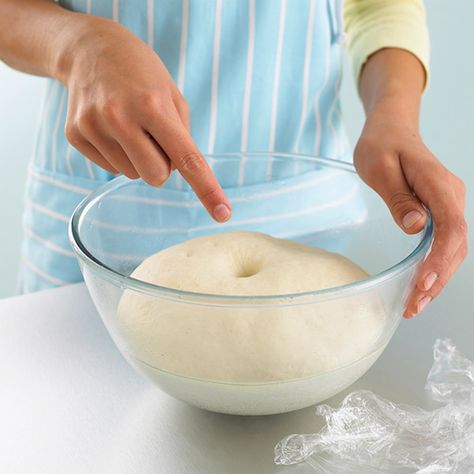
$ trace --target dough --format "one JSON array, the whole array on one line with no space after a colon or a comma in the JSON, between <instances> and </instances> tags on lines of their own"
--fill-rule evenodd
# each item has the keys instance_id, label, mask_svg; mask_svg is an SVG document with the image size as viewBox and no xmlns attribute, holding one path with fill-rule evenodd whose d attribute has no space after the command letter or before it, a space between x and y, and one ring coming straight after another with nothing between
<instances>
[{"instance_id":1,"label":"dough","mask_svg":"<svg viewBox=\"0 0 474 474\"><path fill-rule=\"evenodd\" d=\"M175 374L208 380L247 383L291 380L320 374L353 362L370 352L381 335L384 324L384 313L379 302L366 293L347 298L318 301L318 297L305 297L302 304L294 305L290 296L268 301L216 301L210 298L153 297L126 289L118 306L119 329L131 357L140 363ZM289 294L339 286L365 278L368 274L354 263L340 255L291 241L278 239L259 233L233 231L197 238L165 249L144 260L131 275L135 278L165 287L208 294L255 296Z\"/></svg>"}]
</instances>

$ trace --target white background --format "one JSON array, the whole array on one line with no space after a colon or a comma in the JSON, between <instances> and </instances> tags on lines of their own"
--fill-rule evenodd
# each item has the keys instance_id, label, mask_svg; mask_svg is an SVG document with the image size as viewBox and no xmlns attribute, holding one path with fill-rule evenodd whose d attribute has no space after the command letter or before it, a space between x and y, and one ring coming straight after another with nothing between
<instances>
[{"instance_id":1,"label":"white background","mask_svg":"<svg viewBox=\"0 0 474 474\"><path fill-rule=\"evenodd\" d=\"M474 174L474 61L473 57L474 39L474 2L470 0L426 0L428 19L432 42L432 71L430 87L424 98L421 123L424 140L436 155L454 172L462 177L468 187L468 202L473 202ZM0 298L14 294L19 260L21 237L21 218L26 167L31 155L44 88L44 80L15 72L0 63ZM354 87L350 70L347 66L343 86L343 109L350 138L354 144L363 123L363 114Z\"/></svg>"}]
</instances>

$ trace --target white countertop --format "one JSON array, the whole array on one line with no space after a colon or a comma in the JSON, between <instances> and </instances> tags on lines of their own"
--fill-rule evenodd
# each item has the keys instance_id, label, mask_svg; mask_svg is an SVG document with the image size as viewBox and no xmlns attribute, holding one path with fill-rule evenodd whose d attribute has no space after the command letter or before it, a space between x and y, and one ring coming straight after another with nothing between
<instances>
[{"instance_id":1,"label":"white countertop","mask_svg":"<svg viewBox=\"0 0 474 474\"><path fill-rule=\"evenodd\" d=\"M273 447L286 434L318 431L320 425L311 408L289 414L265 417L236 417L205 412L174 400L154 387L130 368L112 343L83 284L0 301L0 474L52 473L145 474L151 473L192 474L250 474L313 473L308 465L280 467L273 464ZM435 338L448 336L469 358L474 358L474 320L473 299L474 260L471 256L438 300L431 304L421 317L402 322L388 348L370 371L347 391L328 402L337 404L344 395L357 388L369 389L394 401L427 406L423 388L426 375L432 363L431 349Z\"/></svg>"}]
</instances>

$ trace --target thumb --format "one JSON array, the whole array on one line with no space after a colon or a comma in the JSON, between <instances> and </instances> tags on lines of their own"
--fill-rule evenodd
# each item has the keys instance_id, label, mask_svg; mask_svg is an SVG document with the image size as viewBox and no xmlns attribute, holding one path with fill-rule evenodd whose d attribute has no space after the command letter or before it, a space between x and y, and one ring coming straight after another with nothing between
<instances>
[{"instance_id":1,"label":"thumb","mask_svg":"<svg viewBox=\"0 0 474 474\"><path fill-rule=\"evenodd\" d=\"M427 213L421 202L413 193L408 184L400 166L394 167L387 167L381 172L380 167L376 176L374 176L370 184L373 189L382 197L389 209L395 221L403 231L409 234L414 234L421 231L426 221Z\"/></svg>"}]
</instances>

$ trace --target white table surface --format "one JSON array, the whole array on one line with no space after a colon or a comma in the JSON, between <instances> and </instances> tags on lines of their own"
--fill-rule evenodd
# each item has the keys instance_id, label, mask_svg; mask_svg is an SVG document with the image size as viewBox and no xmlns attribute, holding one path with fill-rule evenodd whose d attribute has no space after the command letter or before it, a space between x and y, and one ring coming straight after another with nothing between
<instances>
[{"instance_id":1,"label":"white table surface","mask_svg":"<svg viewBox=\"0 0 474 474\"><path fill-rule=\"evenodd\" d=\"M112 343L82 283L68 287L0 301L0 474L31 473L80 473L119 474L123 473L224 474L312 473L308 465L280 467L273 464L273 447L286 434L318 431L320 425L311 408L289 414L264 417L236 417L205 412L176 401L157 389L130 368ZM468 357L474 358L474 320L473 299L474 259L470 257L441 296L420 317L402 323L386 351L368 373L348 390L328 402L337 404L345 394L357 388L369 389L394 401L428 406L423 389L425 378L432 361L431 347L436 337L450 337Z\"/></svg>"}]
</instances>

